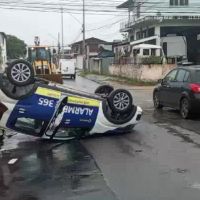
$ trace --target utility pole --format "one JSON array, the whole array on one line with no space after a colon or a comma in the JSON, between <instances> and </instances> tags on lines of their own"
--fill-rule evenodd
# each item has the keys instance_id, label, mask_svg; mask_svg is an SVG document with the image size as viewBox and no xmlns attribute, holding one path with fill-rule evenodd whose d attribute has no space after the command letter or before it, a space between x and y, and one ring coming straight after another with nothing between
<instances>
[{"instance_id":1,"label":"utility pole","mask_svg":"<svg viewBox=\"0 0 200 200\"><path fill-rule=\"evenodd\" d=\"M82 48L83 58L83 69L85 73L86 69L86 52L85 45L86 47L85 42L85 0L83 0L83 25L82 26L83 30L82 28L83 34L83 44Z\"/></svg>"},{"instance_id":2,"label":"utility pole","mask_svg":"<svg viewBox=\"0 0 200 200\"><path fill-rule=\"evenodd\" d=\"M61 43L62 48L61 46L62 53L64 49L64 35L63 22L63 7L61 7L61 34L62 40L61 38L62 43L61 41L62 45Z\"/></svg>"},{"instance_id":3,"label":"utility pole","mask_svg":"<svg viewBox=\"0 0 200 200\"><path fill-rule=\"evenodd\" d=\"M60 54L60 33L58 31L58 54Z\"/></svg>"}]
</instances>

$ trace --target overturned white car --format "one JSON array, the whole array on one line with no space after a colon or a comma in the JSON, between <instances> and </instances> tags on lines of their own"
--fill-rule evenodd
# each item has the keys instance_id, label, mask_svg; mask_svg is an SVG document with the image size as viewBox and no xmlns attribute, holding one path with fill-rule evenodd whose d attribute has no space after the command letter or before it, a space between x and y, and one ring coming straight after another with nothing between
<instances>
[{"instance_id":1,"label":"overturned white car","mask_svg":"<svg viewBox=\"0 0 200 200\"><path fill-rule=\"evenodd\" d=\"M40 79L34 76L34 71L31 65L27 62L23 60L19 60L9 64L5 73L0 74L0 126L6 129L11 129L22 133L50 139L61 139L63 140L76 137L83 137L97 133L120 132L130 131L139 121L142 114L142 110L140 107L133 105L132 95L127 90L121 89L114 90L112 86L107 85L101 86L95 90L95 94L90 94L78 91Z\"/></svg>"}]
</instances>

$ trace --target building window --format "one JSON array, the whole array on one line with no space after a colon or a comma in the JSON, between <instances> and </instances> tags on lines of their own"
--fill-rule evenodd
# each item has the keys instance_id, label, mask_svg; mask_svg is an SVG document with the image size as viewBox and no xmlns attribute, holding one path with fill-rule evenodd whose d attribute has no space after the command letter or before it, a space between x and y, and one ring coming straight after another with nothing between
<instances>
[{"instance_id":1,"label":"building window","mask_svg":"<svg viewBox=\"0 0 200 200\"><path fill-rule=\"evenodd\" d=\"M189 4L189 0L170 0L170 6L188 6Z\"/></svg>"},{"instance_id":2,"label":"building window","mask_svg":"<svg viewBox=\"0 0 200 200\"><path fill-rule=\"evenodd\" d=\"M148 37L156 35L155 34L155 28L152 28L148 29Z\"/></svg>"},{"instance_id":3,"label":"building window","mask_svg":"<svg viewBox=\"0 0 200 200\"><path fill-rule=\"evenodd\" d=\"M180 5L183 6L188 5L189 4L188 0L180 0Z\"/></svg>"},{"instance_id":4,"label":"building window","mask_svg":"<svg viewBox=\"0 0 200 200\"><path fill-rule=\"evenodd\" d=\"M156 56L156 49L151 49L151 56Z\"/></svg>"},{"instance_id":5,"label":"building window","mask_svg":"<svg viewBox=\"0 0 200 200\"><path fill-rule=\"evenodd\" d=\"M149 56L150 54L150 53L149 49L143 49L143 55Z\"/></svg>"}]
</instances>

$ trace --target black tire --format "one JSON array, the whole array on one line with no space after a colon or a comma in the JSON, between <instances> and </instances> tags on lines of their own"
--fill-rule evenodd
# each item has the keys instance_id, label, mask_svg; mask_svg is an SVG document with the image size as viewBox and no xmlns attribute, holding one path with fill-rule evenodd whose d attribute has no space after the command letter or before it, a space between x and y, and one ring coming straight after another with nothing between
<instances>
[{"instance_id":1,"label":"black tire","mask_svg":"<svg viewBox=\"0 0 200 200\"><path fill-rule=\"evenodd\" d=\"M74 74L73 77L74 81L76 78L76 74Z\"/></svg>"},{"instance_id":2,"label":"black tire","mask_svg":"<svg viewBox=\"0 0 200 200\"><path fill-rule=\"evenodd\" d=\"M9 81L13 84L20 87L23 86L28 85L34 82L34 70L31 64L28 62L24 60L16 60L16 61L9 63L9 64L6 70L7 76Z\"/></svg>"},{"instance_id":3,"label":"black tire","mask_svg":"<svg viewBox=\"0 0 200 200\"><path fill-rule=\"evenodd\" d=\"M116 113L125 113L127 112L132 108L133 100L132 96L129 91L122 89L118 89L113 91L112 91L108 97L108 103L112 111Z\"/></svg>"},{"instance_id":4,"label":"black tire","mask_svg":"<svg viewBox=\"0 0 200 200\"><path fill-rule=\"evenodd\" d=\"M186 98L182 98L180 102L180 113L182 118L185 119L189 119L191 116L190 107L190 103L188 99Z\"/></svg>"},{"instance_id":5,"label":"black tire","mask_svg":"<svg viewBox=\"0 0 200 200\"><path fill-rule=\"evenodd\" d=\"M114 89L112 86L108 85L102 85L100 86L96 89L94 93L97 95L98 95L104 98L108 97L110 94Z\"/></svg>"},{"instance_id":6,"label":"black tire","mask_svg":"<svg viewBox=\"0 0 200 200\"><path fill-rule=\"evenodd\" d=\"M104 115L108 121L114 124L119 125L127 123L133 118L137 110L137 107L133 105L131 107L129 111L125 113L112 113L112 112L109 105L108 105L106 101L103 101L103 111Z\"/></svg>"},{"instance_id":7,"label":"black tire","mask_svg":"<svg viewBox=\"0 0 200 200\"><path fill-rule=\"evenodd\" d=\"M154 108L157 109L162 109L163 107L162 103L161 105L160 103L158 95L158 94L157 90L155 93L154 91L153 98Z\"/></svg>"}]
</instances>

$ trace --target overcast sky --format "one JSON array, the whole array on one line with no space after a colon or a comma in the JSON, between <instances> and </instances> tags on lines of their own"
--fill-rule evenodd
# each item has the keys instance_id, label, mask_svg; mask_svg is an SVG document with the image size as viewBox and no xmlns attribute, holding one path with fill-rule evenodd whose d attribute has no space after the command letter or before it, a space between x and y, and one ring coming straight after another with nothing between
<instances>
[{"instance_id":1,"label":"overcast sky","mask_svg":"<svg viewBox=\"0 0 200 200\"><path fill-rule=\"evenodd\" d=\"M58 32L61 32L61 14L59 13L48 12L48 13L43 12L12 10L0 9L0 18L1 20L0 31L10 34L14 35L25 41L29 45L33 44L34 36L39 36L42 44L57 45ZM86 33L86 38L91 37L95 37L109 41L116 39L121 39L121 35L119 32L120 24L119 20L127 19L125 16L120 16L116 13L113 13L113 15L89 15L86 11L86 30L92 29L98 29L98 30L88 31ZM81 28L82 24L82 15L73 14L73 16L70 14L64 13L64 43L65 45L82 39ZM99 29L98 28L102 26L104 27ZM124 3L124 0L120 1Z\"/></svg>"}]
</instances>

